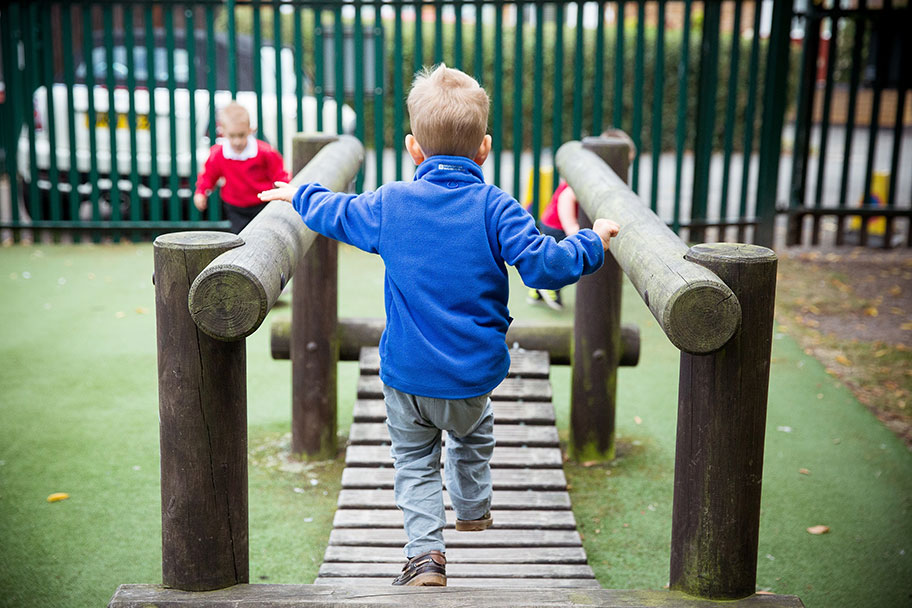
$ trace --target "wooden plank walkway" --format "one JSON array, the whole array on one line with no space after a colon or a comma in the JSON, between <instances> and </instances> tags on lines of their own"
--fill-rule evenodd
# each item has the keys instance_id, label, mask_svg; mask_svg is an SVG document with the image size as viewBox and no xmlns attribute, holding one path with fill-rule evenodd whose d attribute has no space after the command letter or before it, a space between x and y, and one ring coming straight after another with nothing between
<instances>
[{"instance_id":1,"label":"wooden plank walkway","mask_svg":"<svg viewBox=\"0 0 912 608\"><path fill-rule=\"evenodd\" d=\"M444 536L447 546L448 586L599 588L577 532L563 469L550 386L548 353L536 351L513 351L509 376L493 393L496 445L492 459L494 526L483 532L457 532L449 497L444 490L447 521ZM395 506L392 487L394 476L379 375L379 354L377 348L366 348L361 351L358 390L342 482L333 528L316 585L390 584L405 563L402 548L406 541L401 512Z\"/></svg>"}]
</instances>

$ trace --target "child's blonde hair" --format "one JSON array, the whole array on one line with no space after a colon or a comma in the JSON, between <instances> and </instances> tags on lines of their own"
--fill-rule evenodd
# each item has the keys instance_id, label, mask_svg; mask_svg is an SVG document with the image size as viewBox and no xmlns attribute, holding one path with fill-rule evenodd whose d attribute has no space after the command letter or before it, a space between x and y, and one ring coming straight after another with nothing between
<instances>
[{"instance_id":1,"label":"child's blonde hair","mask_svg":"<svg viewBox=\"0 0 912 608\"><path fill-rule=\"evenodd\" d=\"M222 125L230 124L235 125L245 122L249 127L251 123L250 115L247 109L242 105L236 101L232 101L222 108L218 114L218 122Z\"/></svg>"},{"instance_id":2,"label":"child's blonde hair","mask_svg":"<svg viewBox=\"0 0 912 608\"><path fill-rule=\"evenodd\" d=\"M487 94L477 81L460 70L448 68L442 63L435 68L425 68L416 75L407 99L412 133L426 157L442 154L475 158L485 136L490 102Z\"/></svg>"}]
</instances>

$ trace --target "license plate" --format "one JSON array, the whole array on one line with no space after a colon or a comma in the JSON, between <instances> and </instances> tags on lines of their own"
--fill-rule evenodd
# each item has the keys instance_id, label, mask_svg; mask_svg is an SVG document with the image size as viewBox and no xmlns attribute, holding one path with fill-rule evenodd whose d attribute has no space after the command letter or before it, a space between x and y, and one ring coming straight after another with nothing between
<instances>
[{"instance_id":1,"label":"license plate","mask_svg":"<svg viewBox=\"0 0 912 608\"><path fill-rule=\"evenodd\" d=\"M109 128L109 115L105 112L96 113L96 128ZM129 129L129 122L128 115L123 113L116 113L116 129ZM141 114L136 116L136 126L137 130L149 130L149 115ZM85 127L88 128L89 123L88 114L86 114L84 120Z\"/></svg>"}]
</instances>

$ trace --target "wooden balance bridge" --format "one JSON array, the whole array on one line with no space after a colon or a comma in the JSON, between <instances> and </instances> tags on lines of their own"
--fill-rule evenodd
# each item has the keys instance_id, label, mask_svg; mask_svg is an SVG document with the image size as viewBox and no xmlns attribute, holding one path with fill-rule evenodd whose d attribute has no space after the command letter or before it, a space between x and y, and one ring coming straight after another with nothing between
<instances>
[{"instance_id":1,"label":"wooden balance bridge","mask_svg":"<svg viewBox=\"0 0 912 608\"><path fill-rule=\"evenodd\" d=\"M734 244L700 245L689 249L625 185L628 151L625 141L593 138L563 145L557 156L558 168L577 193L585 217L610 217L622 224L603 269L578 283L574 328L514 324L507 336L512 358L511 374L493 394L496 444L492 464L494 527L483 532L456 532L452 510L447 511L448 588L402 588L389 585L404 561L402 518L393 501L393 471L379 376L378 344L383 320L336 318L336 243L307 230L289 204L272 203L238 236L211 231L162 235L155 242L162 488L162 585L121 585L108 605L114 608L164 607L419 606L435 607L500 606L709 607L720 599L735 607L802 607L797 596L755 595L763 444L769 371L776 258L768 248ZM669 591L602 590L588 564L567 493L548 377L550 364L572 365L571 453L578 458L609 460L614 456L614 400L618 365L636 365L639 348L637 329L619 324L622 272L626 273L681 356ZM292 274L292 322L276 322L272 329L273 357L292 359L292 451L313 458L336 457L336 365L339 359L359 360L361 373L336 518L315 585L249 585L248 543L245 339L261 325ZM317 181L336 191L346 189L361 165L364 148L352 137L297 136L294 151L295 184Z\"/></svg>"}]
</instances>

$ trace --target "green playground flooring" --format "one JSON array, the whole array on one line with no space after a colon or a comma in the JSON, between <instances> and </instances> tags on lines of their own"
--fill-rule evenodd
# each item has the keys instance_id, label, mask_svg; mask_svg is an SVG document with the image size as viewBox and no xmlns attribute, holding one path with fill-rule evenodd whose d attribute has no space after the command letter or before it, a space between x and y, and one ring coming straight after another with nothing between
<instances>
[{"instance_id":1,"label":"green playground flooring","mask_svg":"<svg viewBox=\"0 0 912 608\"><path fill-rule=\"evenodd\" d=\"M156 354L151 244L16 246L0 250L0 543L0 606L102 606L120 583L161 583ZM892 607L912 605L912 454L788 335L775 334L767 430L757 588L801 597L807 607ZM620 369L618 405L619 458L609 465L566 465L574 511L591 565L603 588L661 589L667 583L671 519L678 356L632 288L625 286L623 320L641 327L642 349L639 367ZM317 573L331 528L342 462L306 464L286 460L290 410L290 362L270 359L267 326L248 339L248 388L251 582L310 583ZM340 252L340 316L382 316L382 265L378 259L342 245ZM511 312L516 319L572 322L573 289L565 290L565 312L526 305L524 288L512 272ZM347 434L355 395L357 362L340 364L339 427ZM569 367L555 367L552 374L559 429L565 439L568 417ZM830 532L816 537L805 530L814 525L830 526ZM68 492L68 500L48 504L48 494ZM289 314L281 305L271 315Z\"/></svg>"}]
</instances>

